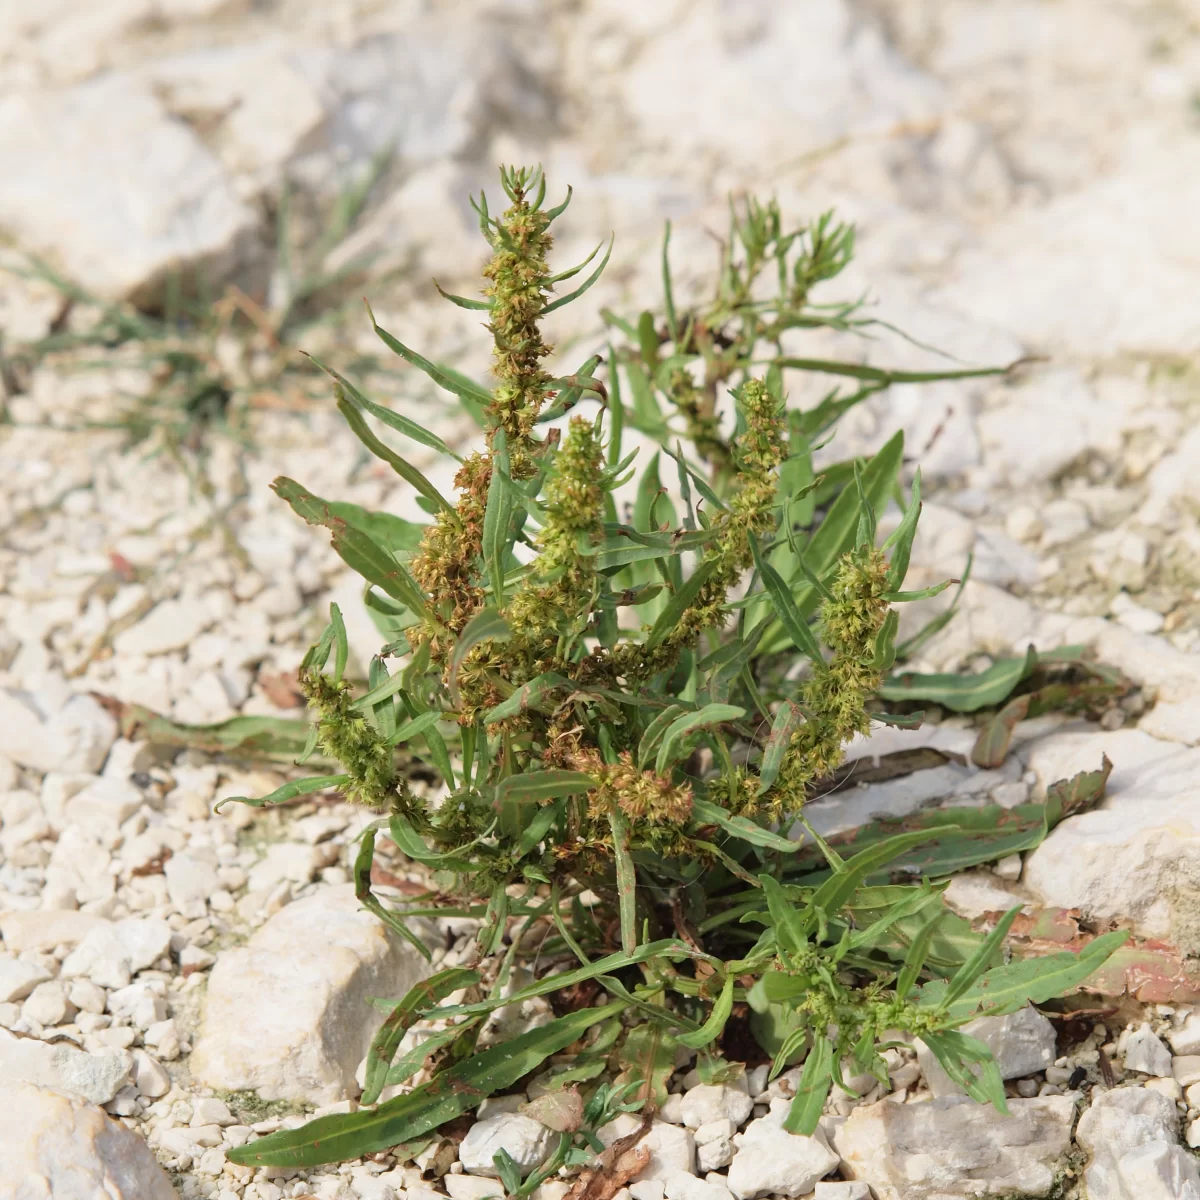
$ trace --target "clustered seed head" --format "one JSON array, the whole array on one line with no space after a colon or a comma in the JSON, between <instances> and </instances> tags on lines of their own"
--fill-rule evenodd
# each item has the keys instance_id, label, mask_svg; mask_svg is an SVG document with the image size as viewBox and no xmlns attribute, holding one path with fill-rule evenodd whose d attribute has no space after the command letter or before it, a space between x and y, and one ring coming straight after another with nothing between
<instances>
[{"instance_id":1,"label":"clustered seed head","mask_svg":"<svg viewBox=\"0 0 1200 1200\"><path fill-rule=\"evenodd\" d=\"M589 815L598 822L606 820L610 807L615 805L636 822L652 825L683 824L691 814L693 803L693 789L686 783L674 783L670 776L637 769L629 751L620 752L617 763L607 764L595 750L582 750L572 757L571 766L592 776L596 782L596 789L588 794Z\"/></svg>"},{"instance_id":2,"label":"clustered seed head","mask_svg":"<svg viewBox=\"0 0 1200 1200\"><path fill-rule=\"evenodd\" d=\"M350 779L341 789L347 798L373 808L392 808L398 799L397 782L393 751L363 713L353 709L350 685L344 680L336 682L318 669L301 672L299 681L302 692L316 713L318 721L317 746L325 756L340 763Z\"/></svg>"},{"instance_id":3,"label":"clustered seed head","mask_svg":"<svg viewBox=\"0 0 1200 1200\"><path fill-rule=\"evenodd\" d=\"M552 243L547 212L529 202L526 190L532 181L522 172L505 173L506 188L512 204L499 219L493 238L494 255L483 272L489 283L484 292L491 302L489 328L494 338L493 371L498 381L489 412L494 425L504 430L514 450L527 442L542 406L550 378L539 364L551 351L542 338L539 322L550 289L547 256Z\"/></svg>"},{"instance_id":4,"label":"clustered seed head","mask_svg":"<svg viewBox=\"0 0 1200 1200\"><path fill-rule=\"evenodd\" d=\"M775 817L798 811L805 801L807 785L830 774L843 761L845 745L857 734L868 732L869 718L864 701L880 686L880 671L874 666L875 640L887 616L887 559L881 550L868 545L844 555L821 611L821 634L834 653L827 667L817 667L803 689L801 704L810 715L793 736L774 787L767 797L766 811Z\"/></svg>"},{"instance_id":5,"label":"clustered seed head","mask_svg":"<svg viewBox=\"0 0 1200 1200\"><path fill-rule=\"evenodd\" d=\"M538 555L535 565L535 576L516 593L506 615L513 630L530 638L544 638L548 632L567 634L580 632L592 612L598 586L594 555L585 551L603 532L603 450L595 424L580 417L574 417L545 483L544 504L545 523L537 538Z\"/></svg>"}]
</instances>

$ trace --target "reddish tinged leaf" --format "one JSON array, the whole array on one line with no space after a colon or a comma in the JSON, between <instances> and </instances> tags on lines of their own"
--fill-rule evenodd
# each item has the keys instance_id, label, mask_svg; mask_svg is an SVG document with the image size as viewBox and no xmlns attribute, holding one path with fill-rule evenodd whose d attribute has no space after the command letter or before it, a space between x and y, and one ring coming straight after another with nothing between
<instances>
[{"instance_id":1,"label":"reddish tinged leaf","mask_svg":"<svg viewBox=\"0 0 1200 1200\"><path fill-rule=\"evenodd\" d=\"M1099 967L1080 990L1110 997L1128 996L1143 1003L1200 1003L1200 967L1189 963L1178 949L1163 941L1154 939L1131 939ZM1018 916L1010 932L1010 944L1015 956L1032 957L1067 949L1077 952L1097 937L1079 928L1079 909L1042 909L1028 916Z\"/></svg>"}]
</instances>

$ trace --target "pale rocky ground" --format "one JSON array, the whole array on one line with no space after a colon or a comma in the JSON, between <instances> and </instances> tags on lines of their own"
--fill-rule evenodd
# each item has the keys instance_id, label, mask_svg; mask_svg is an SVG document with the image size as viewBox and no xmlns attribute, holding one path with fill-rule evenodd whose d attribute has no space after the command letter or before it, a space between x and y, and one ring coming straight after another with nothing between
<instances>
[{"instance_id":1,"label":"pale rocky ground","mask_svg":"<svg viewBox=\"0 0 1200 1200\"><path fill-rule=\"evenodd\" d=\"M577 189L558 244L565 264L612 228L618 244L607 278L553 330L571 367L602 342L597 310L657 294L653 245L664 218L675 220L674 259L685 282L706 275L729 190L773 191L796 219L832 206L859 224L858 257L838 296L869 290L877 314L970 364L1035 359L1006 380L910 387L851 414L827 454L870 451L902 424L928 494L912 575L957 575L972 548L977 562L962 613L917 665L952 670L983 655L1085 642L1141 687L1098 726L1047 718L1021 726L1010 761L996 773L960 766L974 735L961 720L874 738L856 756L932 744L953 758L933 771L840 792L810 810L825 831L967 795L1014 803L1108 755L1116 765L1105 804L1065 823L1032 855L957 879L950 894L968 916L1016 901L1076 908L1200 954L1200 224L1200 7L1192 0L861 0L346 2L323 5L200 0L7 1L0 8L0 220L15 252L39 254L101 297L151 299L181 259L217 281L262 279L271 208L286 175L300 209L319 206L381 149L396 147L386 184L342 254L408 270L372 297L381 321L409 343L482 373L486 347L472 315L430 300L429 274L466 289L481 257L465 194L493 182L496 161L543 161L553 188ZM136 348L52 356L6 387L10 425L0 442L0 1195L357 1200L480 1200L500 1187L484 1177L495 1144L534 1163L548 1144L534 1123L500 1103L459 1146L434 1146L415 1168L382 1158L313 1172L254 1171L225 1162L225 1150L322 1107L352 1105L370 1029L367 996L402 992L420 965L354 905L347 870L365 813L326 803L270 814L212 806L222 795L266 792L280 777L185 754L169 762L122 737L100 694L194 723L280 710L271 677L295 668L331 597L343 602L360 654L378 643L340 561L266 487L281 472L319 492L419 518L411 497L361 454L328 403L256 404L248 446L216 433L181 461L97 428L153 384ZM832 1100L819 1138L797 1138L778 1127L787 1086L751 1070L737 1088L701 1088L684 1062L650 1140L655 1156L631 1200L1044 1196L1055 1186L1097 1200L1200 1198L1200 1011L1158 1004L1059 1054L1051 1024L1028 1014L985 1027L1014 1095L1010 1120L950 1094L913 1053L891 1052L891 1086ZM2 349L45 334L61 305L51 287L0 276ZM406 371L378 377L374 388L453 441L471 426ZM303 343L341 368L373 343L365 321ZM896 338L869 346L872 362L925 367L931 355ZM445 964L470 953L469 925L427 930ZM23 1193L22 1181L54 1169L87 1182ZM864 353L856 342L810 338L805 352ZM1096 1071L1103 1050L1123 1086L1106 1091ZM412 456L443 485L447 469Z\"/></svg>"}]
</instances>

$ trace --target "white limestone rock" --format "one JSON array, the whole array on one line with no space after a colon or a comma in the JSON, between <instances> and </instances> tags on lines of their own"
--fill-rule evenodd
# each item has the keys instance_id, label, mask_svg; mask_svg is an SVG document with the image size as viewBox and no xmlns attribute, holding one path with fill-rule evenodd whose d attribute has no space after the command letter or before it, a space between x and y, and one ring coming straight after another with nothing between
<instances>
[{"instance_id":1,"label":"white limestone rock","mask_svg":"<svg viewBox=\"0 0 1200 1200\"><path fill-rule=\"evenodd\" d=\"M1104 801L1094 810L1063 820L1027 859L1022 883L1035 897L1048 906L1080 908L1090 918L1131 920L1140 936L1169 939L1187 954L1200 950L1200 918L1188 880L1200 871L1200 751L1149 737L1140 730L1123 729L1110 734L1059 733L1030 748L1029 765L1039 776L1040 786L1098 766L1102 752L1115 764Z\"/></svg>"},{"instance_id":2,"label":"white limestone rock","mask_svg":"<svg viewBox=\"0 0 1200 1200\"><path fill-rule=\"evenodd\" d=\"M9 954L0 954L0 1003L17 1002L25 999L40 984L51 979L52 975L42 966L19 959Z\"/></svg>"},{"instance_id":3,"label":"white limestone rock","mask_svg":"<svg viewBox=\"0 0 1200 1200\"><path fill-rule=\"evenodd\" d=\"M1094 1093L1091 1105L1080 1119L1075 1140L1092 1156L1084 1176L1090 1200L1193 1200L1200 1195L1195 1163L1178 1144L1176 1105L1161 1093L1145 1088L1127 1088Z\"/></svg>"},{"instance_id":4,"label":"white limestone rock","mask_svg":"<svg viewBox=\"0 0 1200 1200\"><path fill-rule=\"evenodd\" d=\"M681 1173L692 1175L695 1169L695 1143L692 1131L656 1119L648 1132L637 1146L650 1150L650 1158L646 1166L630 1183L648 1180L666 1180L672 1176ZM604 1146L610 1145L619 1138L629 1135L640 1126L640 1119L631 1114L621 1114L596 1132Z\"/></svg>"},{"instance_id":5,"label":"white limestone rock","mask_svg":"<svg viewBox=\"0 0 1200 1200\"><path fill-rule=\"evenodd\" d=\"M0 1200L24 1200L37 1197L103 1197L107 1200L177 1200L177 1194L144 1140L91 1103L36 1084L6 1081L0 1087Z\"/></svg>"},{"instance_id":6,"label":"white limestone rock","mask_svg":"<svg viewBox=\"0 0 1200 1200\"><path fill-rule=\"evenodd\" d=\"M505 1194L503 1186L498 1180L487 1177L465 1174L448 1174L442 1176L442 1183L451 1200L487 1200L492 1197L502 1200ZM435 1190L419 1187L407 1190L409 1195L427 1193L431 1199L439 1194Z\"/></svg>"},{"instance_id":7,"label":"white limestone rock","mask_svg":"<svg viewBox=\"0 0 1200 1200\"><path fill-rule=\"evenodd\" d=\"M861 1181L824 1181L817 1184L813 1196L813 1200L871 1200L870 1190L867 1184Z\"/></svg>"},{"instance_id":8,"label":"white limestone rock","mask_svg":"<svg viewBox=\"0 0 1200 1200\"><path fill-rule=\"evenodd\" d=\"M370 997L402 995L428 974L429 967L411 947L358 906L352 885L339 885L289 905L264 924L244 946L221 953L210 973L201 1034L189 1061L193 1076L205 1085L226 1090L253 1089L265 1099L305 1100L324 1105L356 1094L355 1072L384 1016L368 1002Z\"/></svg>"},{"instance_id":9,"label":"white limestone rock","mask_svg":"<svg viewBox=\"0 0 1200 1200\"><path fill-rule=\"evenodd\" d=\"M171 930L166 921L156 918L132 917L98 926L88 933L62 963L62 975L67 978L85 976L98 986L117 989L127 987L135 973L149 967L169 951Z\"/></svg>"},{"instance_id":10,"label":"white limestone rock","mask_svg":"<svg viewBox=\"0 0 1200 1200\"><path fill-rule=\"evenodd\" d=\"M477 1121L470 1129L459 1146L459 1160L468 1174L497 1177L499 1174L492 1159L500 1149L507 1151L517 1166L523 1178L543 1163L550 1152L554 1139L550 1130L539 1122L520 1113L500 1113Z\"/></svg>"},{"instance_id":11,"label":"white limestone rock","mask_svg":"<svg viewBox=\"0 0 1200 1200\"><path fill-rule=\"evenodd\" d=\"M962 1032L983 1041L992 1051L1003 1080L1020 1079L1044 1070L1053 1064L1057 1056L1055 1031L1052 1023L1031 1005L1017 1012L1003 1016L979 1018L962 1027ZM948 1076L934 1055L922 1041L917 1041L917 1050L921 1072L935 1097L962 1093L962 1089Z\"/></svg>"},{"instance_id":12,"label":"white limestone rock","mask_svg":"<svg viewBox=\"0 0 1200 1200\"><path fill-rule=\"evenodd\" d=\"M1172 1055L1166 1046L1147 1024L1143 1024L1124 1037L1124 1066L1127 1071L1134 1071L1158 1077L1170 1077L1172 1073Z\"/></svg>"},{"instance_id":13,"label":"white limestone rock","mask_svg":"<svg viewBox=\"0 0 1200 1200\"><path fill-rule=\"evenodd\" d=\"M118 726L113 716L89 695L72 695L62 707L51 713L42 711L28 694L0 689L0 754L19 765L43 772L79 772L94 774L101 769L108 751L118 736ZM9 101L0 101L0 144L3 140L3 105ZM4 223L0 199L0 226ZM5 157L0 145L0 164Z\"/></svg>"},{"instance_id":14,"label":"white limestone rock","mask_svg":"<svg viewBox=\"0 0 1200 1200\"><path fill-rule=\"evenodd\" d=\"M95 930L110 925L106 919L94 913L62 909L0 912L0 936L9 950L16 954L29 950L49 951L60 945L76 946Z\"/></svg>"},{"instance_id":15,"label":"white limestone rock","mask_svg":"<svg viewBox=\"0 0 1200 1200\"><path fill-rule=\"evenodd\" d=\"M868 1184L877 1200L940 1200L948 1196L1041 1197L1050 1189L1062 1159L1070 1147L1075 1102L1065 1096L1007 1100L1011 1115L1005 1118L991 1107L960 1096L949 1096L918 1104L897 1104L885 1101L855 1109L831 1136L842 1163L842 1171L852 1179Z\"/></svg>"},{"instance_id":16,"label":"white limestone rock","mask_svg":"<svg viewBox=\"0 0 1200 1200\"><path fill-rule=\"evenodd\" d=\"M741 1125L751 1114L753 1103L745 1091L725 1084L707 1085L702 1084L692 1088L684 1094L681 1104L683 1123L691 1129L695 1130L709 1123L726 1119L733 1121L735 1127Z\"/></svg>"},{"instance_id":17,"label":"white limestone rock","mask_svg":"<svg viewBox=\"0 0 1200 1200\"><path fill-rule=\"evenodd\" d=\"M131 1080L134 1067L132 1055L122 1050L93 1055L66 1041L48 1043L29 1037L20 1037L0 1028L0 1081L29 1083L74 1093L95 1104L107 1104Z\"/></svg>"},{"instance_id":18,"label":"white limestone rock","mask_svg":"<svg viewBox=\"0 0 1200 1200\"><path fill-rule=\"evenodd\" d=\"M791 1103L787 1099L772 1100L768 1115L752 1121L741 1136L741 1141L728 1172L728 1186L738 1200L749 1200L768 1195L795 1198L808 1194L819 1181L837 1166L838 1156L831 1151L820 1136L809 1137L791 1133L782 1127Z\"/></svg>"},{"instance_id":19,"label":"white limestone rock","mask_svg":"<svg viewBox=\"0 0 1200 1200\"><path fill-rule=\"evenodd\" d=\"M665 1180L665 1200L733 1200L733 1196L728 1187L713 1179L703 1179L687 1173L676 1173Z\"/></svg>"},{"instance_id":20,"label":"white limestone rock","mask_svg":"<svg viewBox=\"0 0 1200 1200\"><path fill-rule=\"evenodd\" d=\"M71 277L92 292L109 299L147 299L172 270L203 270L210 284L228 276L257 224L253 211L236 197L219 163L187 126L169 116L147 85L116 72L59 93L12 92L0 105L0 173L14 182L0 198L0 224L26 249L62 263Z\"/></svg>"}]
</instances>

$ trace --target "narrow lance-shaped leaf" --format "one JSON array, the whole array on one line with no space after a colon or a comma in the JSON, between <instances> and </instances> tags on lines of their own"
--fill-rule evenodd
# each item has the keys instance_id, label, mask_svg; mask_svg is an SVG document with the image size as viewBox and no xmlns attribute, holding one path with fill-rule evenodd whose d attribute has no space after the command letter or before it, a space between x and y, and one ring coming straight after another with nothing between
<instances>
[{"instance_id":1,"label":"narrow lance-shaped leaf","mask_svg":"<svg viewBox=\"0 0 1200 1200\"><path fill-rule=\"evenodd\" d=\"M271 806L281 804L296 798L338 788L350 781L348 773L310 777L288 782L261 798L237 797L225 797L215 807L215 811L220 811L221 807L228 803L239 803L254 807Z\"/></svg>"},{"instance_id":2,"label":"narrow lance-shaped leaf","mask_svg":"<svg viewBox=\"0 0 1200 1200\"><path fill-rule=\"evenodd\" d=\"M761 554L754 534L748 534L755 564L762 578L764 586L784 630L797 648L804 653L819 667L825 665L819 644L804 618L796 606L790 591L781 576Z\"/></svg>"},{"instance_id":3,"label":"narrow lance-shaped leaf","mask_svg":"<svg viewBox=\"0 0 1200 1200\"><path fill-rule=\"evenodd\" d=\"M495 803L497 807L506 802L531 803L584 793L597 787L595 780L587 773L560 769L553 769L511 776L503 780L497 785Z\"/></svg>"},{"instance_id":4,"label":"narrow lance-shaped leaf","mask_svg":"<svg viewBox=\"0 0 1200 1200\"><path fill-rule=\"evenodd\" d=\"M775 715L771 732L768 738L760 765L758 795L764 795L774 784L793 736L803 722L804 716L802 708L793 701L784 700Z\"/></svg>"},{"instance_id":5,"label":"narrow lance-shaped leaf","mask_svg":"<svg viewBox=\"0 0 1200 1200\"><path fill-rule=\"evenodd\" d=\"M363 1105L374 1104L385 1084L389 1068L395 1053L409 1028L418 1020L421 1009L431 1007L455 991L472 986L483 978L477 971L464 968L451 968L436 973L413 987L388 1016L373 1040L367 1056L363 1092L361 1099Z\"/></svg>"},{"instance_id":6,"label":"narrow lance-shaped leaf","mask_svg":"<svg viewBox=\"0 0 1200 1200\"><path fill-rule=\"evenodd\" d=\"M783 1124L784 1129L791 1133L811 1136L816 1129L832 1084L833 1056L833 1044L827 1036L817 1035L814 1039L803 1069L796 1093Z\"/></svg>"},{"instance_id":7,"label":"narrow lance-shaped leaf","mask_svg":"<svg viewBox=\"0 0 1200 1200\"><path fill-rule=\"evenodd\" d=\"M693 819L698 826L715 825L731 836L755 846L795 854L799 843L756 824L748 818L731 816L724 808L709 801L698 798L693 801Z\"/></svg>"},{"instance_id":8,"label":"narrow lance-shaped leaf","mask_svg":"<svg viewBox=\"0 0 1200 1200\"><path fill-rule=\"evenodd\" d=\"M626 1006L618 1001L601 1007L581 1009L473 1056L436 1076L429 1082L375 1108L317 1118L296 1130L283 1130L229 1151L226 1158L242 1166L304 1167L353 1159L411 1140L475 1108L482 1098L507 1089L541 1065L545 1060L579 1039L591 1026L619 1014Z\"/></svg>"},{"instance_id":9,"label":"narrow lance-shaped leaf","mask_svg":"<svg viewBox=\"0 0 1200 1200\"><path fill-rule=\"evenodd\" d=\"M917 529L921 508L921 475L918 467L913 479L910 503L898 527L884 544L884 549L892 549L887 578L887 587L889 592L895 592L902 586L908 570L912 545Z\"/></svg>"},{"instance_id":10,"label":"narrow lance-shaped leaf","mask_svg":"<svg viewBox=\"0 0 1200 1200\"><path fill-rule=\"evenodd\" d=\"M485 406L491 403L491 394L484 388L445 368L431 362L407 347L379 326L368 303L367 309L374 331L387 346L411 364L419 368L441 388L464 399Z\"/></svg>"},{"instance_id":11,"label":"narrow lance-shaped leaf","mask_svg":"<svg viewBox=\"0 0 1200 1200\"><path fill-rule=\"evenodd\" d=\"M678 755L680 745L685 736L696 729L713 727L745 716L745 708L721 703L711 703L696 712L683 714L675 719L665 730L657 755L655 769L658 774L664 774Z\"/></svg>"},{"instance_id":12,"label":"narrow lance-shaped leaf","mask_svg":"<svg viewBox=\"0 0 1200 1200\"><path fill-rule=\"evenodd\" d=\"M1037 666L1038 655L1031 645L1023 658L1000 659L985 671L973 675L939 674L922 675L910 672L903 672L885 681L879 690L881 698L893 700L926 700L958 712L971 712L1003 703L1018 684L1028 677Z\"/></svg>"},{"instance_id":13,"label":"narrow lance-shaped leaf","mask_svg":"<svg viewBox=\"0 0 1200 1200\"><path fill-rule=\"evenodd\" d=\"M458 455L454 453L440 437L411 419L371 400L348 380L334 369L327 366L312 356L307 355L312 362L337 382L344 393L350 400L392 428L419 443L461 461Z\"/></svg>"},{"instance_id":14,"label":"narrow lance-shaped leaf","mask_svg":"<svg viewBox=\"0 0 1200 1200\"><path fill-rule=\"evenodd\" d=\"M457 513L451 504L423 474L374 435L359 412L344 394L339 394L337 406L356 436L370 452L386 463L435 507L457 519Z\"/></svg>"},{"instance_id":15,"label":"narrow lance-shaped leaf","mask_svg":"<svg viewBox=\"0 0 1200 1200\"><path fill-rule=\"evenodd\" d=\"M331 531L333 548L346 563L364 578L407 606L416 614L423 614L426 609L425 597L407 570L386 550L373 541L371 537L334 514L327 503L291 479L279 476L271 486L309 524L324 526Z\"/></svg>"}]
</instances>

